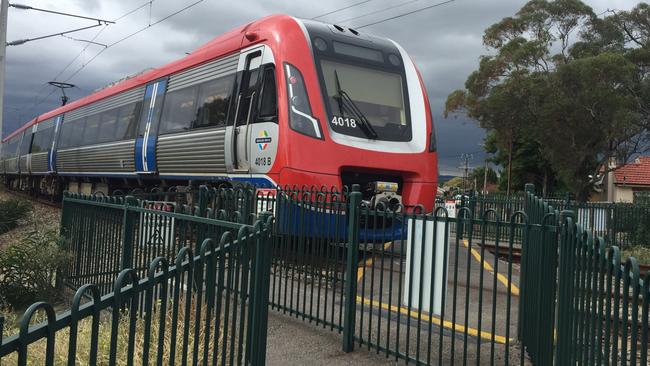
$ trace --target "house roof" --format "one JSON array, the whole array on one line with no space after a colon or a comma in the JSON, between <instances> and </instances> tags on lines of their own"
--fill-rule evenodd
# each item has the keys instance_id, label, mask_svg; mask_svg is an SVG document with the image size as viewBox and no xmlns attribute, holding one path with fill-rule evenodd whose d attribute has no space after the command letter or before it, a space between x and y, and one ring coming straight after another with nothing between
<instances>
[{"instance_id":1,"label":"house roof","mask_svg":"<svg viewBox=\"0 0 650 366\"><path fill-rule=\"evenodd\" d=\"M646 185L650 186L650 156L645 157L639 157L633 162L622 166L614 171L615 180L615 184L636 185Z\"/></svg>"}]
</instances>

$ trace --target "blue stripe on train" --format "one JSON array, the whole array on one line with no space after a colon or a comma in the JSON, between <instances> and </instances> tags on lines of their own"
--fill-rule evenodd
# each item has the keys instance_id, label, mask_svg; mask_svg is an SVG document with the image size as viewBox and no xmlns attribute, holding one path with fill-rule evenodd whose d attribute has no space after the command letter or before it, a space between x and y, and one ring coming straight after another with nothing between
<instances>
[{"instance_id":1,"label":"blue stripe on train","mask_svg":"<svg viewBox=\"0 0 650 366\"><path fill-rule=\"evenodd\" d=\"M279 233L287 235L295 235L317 239L322 238L341 243L347 242L348 230L348 218L345 213L328 211L306 207L293 200L281 199L276 209L276 217ZM383 243L388 241L405 239L407 234L400 216L385 225L379 223L375 229L362 223L359 234L359 241L367 243Z\"/></svg>"},{"instance_id":2,"label":"blue stripe on train","mask_svg":"<svg viewBox=\"0 0 650 366\"><path fill-rule=\"evenodd\" d=\"M143 138L141 137L137 137L135 144L135 163L136 171L142 172L144 169L142 155Z\"/></svg>"}]
</instances>

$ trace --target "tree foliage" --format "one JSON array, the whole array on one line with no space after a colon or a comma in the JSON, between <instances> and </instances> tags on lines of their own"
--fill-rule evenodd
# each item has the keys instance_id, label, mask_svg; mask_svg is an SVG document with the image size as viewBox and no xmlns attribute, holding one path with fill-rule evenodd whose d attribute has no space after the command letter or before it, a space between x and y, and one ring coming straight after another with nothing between
<instances>
[{"instance_id":1,"label":"tree foliage","mask_svg":"<svg viewBox=\"0 0 650 366\"><path fill-rule=\"evenodd\" d=\"M642 2L629 12L610 12L602 16L596 15L591 8L578 0L532 0L525 4L514 16L506 18L486 29L482 40L491 52L480 59L478 69L468 76L463 90L453 91L447 98L445 114L464 113L479 122L480 126L489 130L487 145L491 144L498 162L503 163L504 151L508 158L505 165L512 169L513 187L523 183L516 180L532 175L551 185L561 180L579 199L589 195L598 175L604 173L613 158L622 163L648 148L650 89L648 74L650 62L650 7Z\"/></svg>"},{"instance_id":2,"label":"tree foliage","mask_svg":"<svg viewBox=\"0 0 650 366\"><path fill-rule=\"evenodd\" d=\"M469 176L470 183L473 190L481 192L484 189L483 184L487 177L487 182L488 186L491 184L496 184L498 181L498 177L496 171L490 167L487 168L487 176L486 173L486 167L480 166L473 169ZM476 183L476 186L473 184Z\"/></svg>"}]
</instances>

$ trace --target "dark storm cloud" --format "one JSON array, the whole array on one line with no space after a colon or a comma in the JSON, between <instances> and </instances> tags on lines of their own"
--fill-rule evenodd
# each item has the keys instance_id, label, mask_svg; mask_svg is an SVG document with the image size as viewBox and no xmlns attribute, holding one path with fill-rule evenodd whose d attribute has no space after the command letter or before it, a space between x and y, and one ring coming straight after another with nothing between
<instances>
[{"instance_id":1,"label":"dark storm cloud","mask_svg":"<svg viewBox=\"0 0 650 366\"><path fill-rule=\"evenodd\" d=\"M504 17L513 15L525 2L515 0L457 0L451 3L401 18L366 27L363 31L389 37L402 45L416 62L423 76L429 95L437 132L441 172L457 171L460 154L479 151L484 133L475 123L464 118L443 120L442 113L447 93L462 87L468 74L477 67L479 56L488 52L482 45L481 37L484 29ZM107 50L69 80L78 87L68 92L73 100L86 95L110 82L177 59L223 32L263 16L280 13L309 18L351 4L352 0L326 1L308 1L288 0L270 1L252 0L229 2L206 0L198 5ZM7 55L4 125L5 135L36 115L56 107L60 102L60 93L46 86L87 44L56 36L51 39L8 48ZM88 25L87 21L39 13L10 9L8 40L32 37ZM95 41L110 44L194 2L190 0L171 1L156 0L151 7L146 6L105 29ZM47 1L21 0L20 2L39 7L113 20L146 1L121 1L55 0ZM360 6L322 18L323 22L336 22L395 5L394 0L373 0ZM405 6L344 23L350 26L358 26L439 2L435 0L419 0ZM101 50L101 46L92 45L56 80L65 80ZM587 2L598 12L610 8L627 9L638 2L633 0L595 0ZM81 39L92 39L101 28L96 28L70 36ZM475 153L472 165L481 165L484 155Z\"/></svg>"}]
</instances>

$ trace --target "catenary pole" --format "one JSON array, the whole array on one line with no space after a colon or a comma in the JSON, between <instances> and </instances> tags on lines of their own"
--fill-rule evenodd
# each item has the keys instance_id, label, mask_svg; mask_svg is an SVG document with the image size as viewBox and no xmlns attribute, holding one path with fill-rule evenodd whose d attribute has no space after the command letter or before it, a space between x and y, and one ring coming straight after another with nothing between
<instances>
[{"instance_id":1,"label":"catenary pole","mask_svg":"<svg viewBox=\"0 0 650 366\"><path fill-rule=\"evenodd\" d=\"M5 70L6 48L7 26L9 0L0 0L0 140L4 135L3 131L4 93Z\"/></svg>"}]
</instances>

